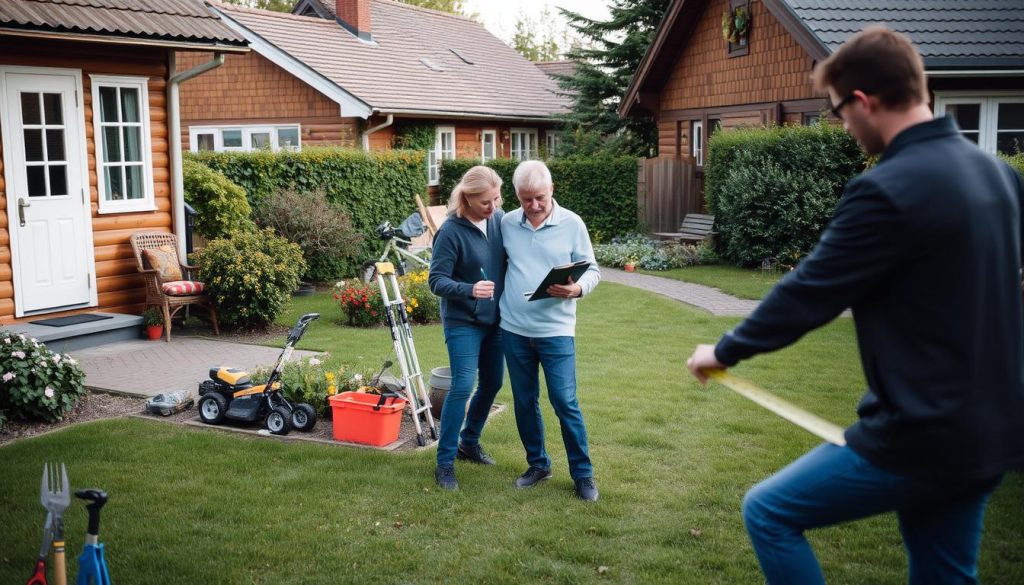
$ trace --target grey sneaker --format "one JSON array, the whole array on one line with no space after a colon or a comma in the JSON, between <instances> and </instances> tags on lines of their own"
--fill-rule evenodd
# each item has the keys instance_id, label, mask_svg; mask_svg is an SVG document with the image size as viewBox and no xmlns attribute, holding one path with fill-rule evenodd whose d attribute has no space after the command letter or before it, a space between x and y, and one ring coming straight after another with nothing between
<instances>
[{"instance_id":1,"label":"grey sneaker","mask_svg":"<svg viewBox=\"0 0 1024 585\"><path fill-rule=\"evenodd\" d=\"M598 490L595 482L592 476L575 480L575 493L578 498L587 501L597 501L599 496Z\"/></svg>"},{"instance_id":2,"label":"grey sneaker","mask_svg":"<svg viewBox=\"0 0 1024 585\"><path fill-rule=\"evenodd\" d=\"M484 451L481 445L468 446L459 443L457 453L457 459L469 461L473 463L485 465L495 465L496 461L488 454Z\"/></svg>"},{"instance_id":3,"label":"grey sneaker","mask_svg":"<svg viewBox=\"0 0 1024 585\"><path fill-rule=\"evenodd\" d=\"M454 466L450 465L438 465L435 470L435 479L439 488L447 490L458 490L459 486L455 474Z\"/></svg>"},{"instance_id":4,"label":"grey sneaker","mask_svg":"<svg viewBox=\"0 0 1024 585\"><path fill-rule=\"evenodd\" d=\"M551 469L544 469L531 466L529 469L516 479L515 483L515 487L522 489L531 487L541 481L550 479L552 475Z\"/></svg>"}]
</instances>

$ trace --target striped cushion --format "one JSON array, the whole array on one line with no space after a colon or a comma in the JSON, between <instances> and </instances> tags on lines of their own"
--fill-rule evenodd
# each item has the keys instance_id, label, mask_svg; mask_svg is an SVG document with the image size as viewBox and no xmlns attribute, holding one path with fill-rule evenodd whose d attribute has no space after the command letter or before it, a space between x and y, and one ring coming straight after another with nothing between
<instances>
[{"instance_id":1,"label":"striped cushion","mask_svg":"<svg viewBox=\"0 0 1024 585\"><path fill-rule=\"evenodd\" d=\"M196 281L185 281L179 280L163 283L161 286L163 293L172 296L178 296L196 294L202 293L205 287L204 283Z\"/></svg>"}]
</instances>

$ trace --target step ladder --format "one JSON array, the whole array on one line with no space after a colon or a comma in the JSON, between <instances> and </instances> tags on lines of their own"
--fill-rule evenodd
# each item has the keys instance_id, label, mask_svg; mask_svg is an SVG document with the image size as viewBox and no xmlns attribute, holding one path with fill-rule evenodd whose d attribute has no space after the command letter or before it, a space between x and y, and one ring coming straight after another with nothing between
<instances>
[{"instance_id":1,"label":"step ladder","mask_svg":"<svg viewBox=\"0 0 1024 585\"><path fill-rule=\"evenodd\" d=\"M433 440L437 440L438 434L432 414L429 396L418 361L405 303L401 296L394 265L390 262L375 263L377 280L385 310L386 319L391 332L395 353L400 366L406 395L417 434L417 442L419 446L427 445L421 418L425 421Z\"/></svg>"}]
</instances>

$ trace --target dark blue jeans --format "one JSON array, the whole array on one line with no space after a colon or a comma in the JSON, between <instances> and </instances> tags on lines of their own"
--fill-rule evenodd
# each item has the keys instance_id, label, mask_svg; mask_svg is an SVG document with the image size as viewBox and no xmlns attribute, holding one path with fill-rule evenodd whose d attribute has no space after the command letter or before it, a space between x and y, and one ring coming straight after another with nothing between
<instances>
[{"instance_id":1,"label":"dark blue jeans","mask_svg":"<svg viewBox=\"0 0 1024 585\"><path fill-rule=\"evenodd\" d=\"M575 360L575 340L570 336L531 338L503 330L503 346L514 398L515 416L520 438L526 451L528 465L548 470L552 463L545 450L544 427L539 404L539 367L543 369L548 390L549 399L560 422L561 432L569 463L570 475L574 480L594 476L588 451L587 433L576 395Z\"/></svg>"},{"instance_id":2,"label":"dark blue jeans","mask_svg":"<svg viewBox=\"0 0 1024 585\"><path fill-rule=\"evenodd\" d=\"M452 377L451 386L445 398L440 424L440 436L437 449L437 465L450 465L454 463L461 434L461 443L471 446L477 445L496 395L502 386L504 373L502 346L502 330L497 326L461 326L444 329ZM477 390L473 396L467 413L466 405L475 386Z\"/></svg>"},{"instance_id":3,"label":"dark blue jeans","mask_svg":"<svg viewBox=\"0 0 1024 585\"><path fill-rule=\"evenodd\" d=\"M752 488L743 501L744 520L762 569L770 585L789 583L805 585L825 584L824 577L804 533L808 529L831 525L892 511L896 511L909 563L909 584L914 585L977 584L977 564L984 510L988 498L1002 477L982 482L956 482L916 479L878 468L847 447L824 444L812 450L773 476Z\"/></svg>"}]
</instances>

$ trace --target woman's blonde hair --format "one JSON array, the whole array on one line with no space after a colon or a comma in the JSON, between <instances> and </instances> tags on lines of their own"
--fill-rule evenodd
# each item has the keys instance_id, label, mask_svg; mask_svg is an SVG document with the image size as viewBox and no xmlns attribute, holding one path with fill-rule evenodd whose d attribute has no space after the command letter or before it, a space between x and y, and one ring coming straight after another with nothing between
<instances>
[{"instance_id":1,"label":"woman's blonde hair","mask_svg":"<svg viewBox=\"0 0 1024 585\"><path fill-rule=\"evenodd\" d=\"M478 165L468 170L452 191L448 204L448 214L462 217L466 208L466 197L479 195L502 186L502 179L494 170L486 166ZM500 193L496 205L501 208L502 202Z\"/></svg>"}]
</instances>

